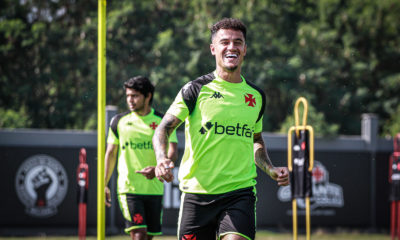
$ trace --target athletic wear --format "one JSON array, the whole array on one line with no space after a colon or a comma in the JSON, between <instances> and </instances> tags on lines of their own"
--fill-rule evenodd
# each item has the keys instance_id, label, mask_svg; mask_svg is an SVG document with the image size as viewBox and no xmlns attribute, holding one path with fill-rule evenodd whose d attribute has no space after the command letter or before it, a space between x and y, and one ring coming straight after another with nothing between
<instances>
[{"instance_id":1,"label":"athletic wear","mask_svg":"<svg viewBox=\"0 0 400 240\"><path fill-rule=\"evenodd\" d=\"M167 112L185 122L185 152L180 165L179 178L181 191L188 193L219 194L253 186L256 184L256 167L254 162L253 143L254 145L253 134L262 132L262 118L265 106L265 97L264 92L242 77L242 83L230 83L220 78L214 73L210 73L186 84L178 94L175 100Z\"/></svg>"},{"instance_id":2,"label":"athletic wear","mask_svg":"<svg viewBox=\"0 0 400 240\"><path fill-rule=\"evenodd\" d=\"M162 196L137 195L131 194L118 194L118 198L121 211L123 215L126 220L126 225L125 232L129 234L129 232L135 229L143 228L147 228L147 235L161 235L162 213Z\"/></svg>"},{"instance_id":3,"label":"athletic wear","mask_svg":"<svg viewBox=\"0 0 400 240\"><path fill-rule=\"evenodd\" d=\"M188 239L209 240L219 238L224 235L233 233L249 239L254 239L255 235L255 209L256 197L255 188L251 187L234 191L227 193L214 195L182 193L181 209L179 217L178 236L178 240Z\"/></svg>"},{"instance_id":4,"label":"athletic wear","mask_svg":"<svg viewBox=\"0 0 400 240\"><path fill-rule=\"evenodd\" d=\"M112 144L119 145L118 154L118 163L117 167L118 171L118 193L129 193L147 195L162 195L164 186L163 183L156 178L149 180L141 174L135 172L149 166L156 166L157 163L152 143L152 139L155 130L161 121L163 115L152 109L148 115L144 116L137 115L135 112L127 112L116 115L111 121L111 125L108 135L107 143ZM174 131L169 138L170 142L177 142L176 132Z\"/></svg>"}]
</instances>

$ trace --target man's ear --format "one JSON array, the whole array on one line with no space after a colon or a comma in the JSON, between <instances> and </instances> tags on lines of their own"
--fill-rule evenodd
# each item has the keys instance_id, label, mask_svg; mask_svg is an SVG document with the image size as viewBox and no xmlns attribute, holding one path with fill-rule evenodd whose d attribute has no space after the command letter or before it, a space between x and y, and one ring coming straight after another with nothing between
<instances>
[{"instance_id":1,"label":"man's ear","mask_svg":"<svg viewBox=\"0 0 400 240\"><path fill-rule=\"evenodd\" d=\"M215 48L213 44L211 42L210 47L210 48L212 55L215 55Z\"/></svg>"},{"instance_id":2,"label":"man's ear","mask_svg":"<svg viewBox=\"0 0 400 240\"><path fill-rule=\"evenodd\" d=\"M150 105L150 100L152 96L152 93L148 93L146 97L145 98L148 102Z\"/></svg>"}]
</instances>

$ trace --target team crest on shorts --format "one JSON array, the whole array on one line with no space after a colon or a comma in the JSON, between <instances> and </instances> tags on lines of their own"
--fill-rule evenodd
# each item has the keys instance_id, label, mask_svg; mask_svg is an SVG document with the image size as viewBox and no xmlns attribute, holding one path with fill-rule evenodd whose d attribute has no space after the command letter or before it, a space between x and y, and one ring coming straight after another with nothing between
<instances>
[{"instance_id":1,"label":"team crest on shorts","mask_svg":"<svg viewBox=\"0 0 400 240\"><path fill-rule=\"evenodd\" d=\"M138 213L133 216L133 220L135 224L142 224L143 222L143 218L141 214Z\"/></svg>"},{"instance_id":2,"label":"team crest on shorts","mask_svg":"<svg viewBox=\"0 0 400 240\"><path fill-rule=\"evenodd\" d=\"M49 217L56 214L58 205L64 200L68 187L68 178L64 168L54 157L42 154L40 155L35 155L28 158L22 163L17 172L15 181L16 191L19 199L24 204L26 208L25 210L28 215L36 217Z\"/></svg>"},{"instance_id":3,"label":"team crest on shorts","mask_svg":"<svg viewBox=\"0 0 400 240\"><path fill-rule=\"evenodd\" d=\"M196 240L196 235L194 234L185 234L184 236L183 234L182 240Z\"/></svg>"}]
</instances>

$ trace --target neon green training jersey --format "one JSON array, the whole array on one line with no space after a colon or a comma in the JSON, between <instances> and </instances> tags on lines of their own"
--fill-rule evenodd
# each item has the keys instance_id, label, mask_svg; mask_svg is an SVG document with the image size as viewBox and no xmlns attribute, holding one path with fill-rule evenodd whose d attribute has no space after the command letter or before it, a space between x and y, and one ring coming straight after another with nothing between
<instances>
[{"instance_id":1,"label":"neon green training jersey","mask_svg":"<svg viewBox=\"0 0 400 240\"><path fill-rule=\"evenodd\" d=\"M163 115L151 108L151 112L145 116L138 115L134 112L127 112L116 115L111 121L110 128L108 134L107 143L112 144L119 145L117 169L118 171L118 193L127 193L149 195L163 195L164 185L156 178L149 180L141 174L135 172L149 166L156 166L157 163L152 143L152 138L156 128L161 121ZM169 138L170 142L178 142L175 130Z\"/></svg>"},{"instance_id":2,"label":"neon green training jersey","mask_svg":"<svg viewBox=\"0 0 400 240\"><path fill-rule=\"evenodd\" d=\"M255 176L257 176L253 150L254 141L253 135L262 131L262 119L265 106L265 94L253 84L247 81L242 77L242 83L230 83L218 77L215 72L203 76L186 84L181 90L167 112L175 116L182 121L185 121L185 150L179 170L180 191L190 193L213 194L224 193L243 188L256 185Z\"/></svg>"}]
</instances>

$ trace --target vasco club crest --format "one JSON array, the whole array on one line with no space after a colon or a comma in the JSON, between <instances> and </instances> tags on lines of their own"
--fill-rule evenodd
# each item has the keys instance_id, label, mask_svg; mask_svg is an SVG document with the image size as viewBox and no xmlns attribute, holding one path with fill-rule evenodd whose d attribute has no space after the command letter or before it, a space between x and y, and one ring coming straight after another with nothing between
<instances>
[{"instance_id":1,"label":"vasco club crest","mask_svg":"<svg viewBox=\"0 0 400 240\"><path fill-rule=\"evenodd\" d=\"M68 180L66 172L63 166L53 157L46 155L34 155L24 161L17 171L15 184L17 194L20 200L26 207L26 214L36 217L49 217L56 214L58 205L63 201L67 192L68 184Z\"/></svg>"}]
</instances>

